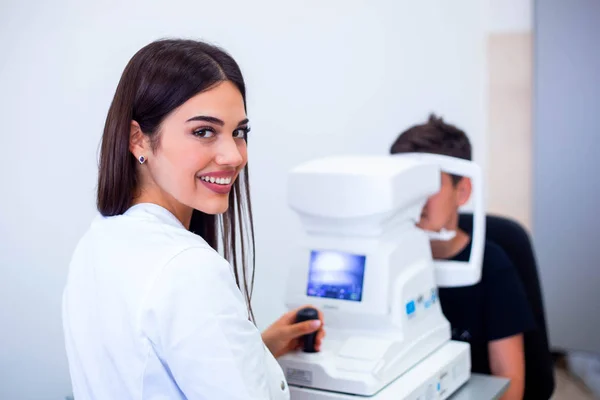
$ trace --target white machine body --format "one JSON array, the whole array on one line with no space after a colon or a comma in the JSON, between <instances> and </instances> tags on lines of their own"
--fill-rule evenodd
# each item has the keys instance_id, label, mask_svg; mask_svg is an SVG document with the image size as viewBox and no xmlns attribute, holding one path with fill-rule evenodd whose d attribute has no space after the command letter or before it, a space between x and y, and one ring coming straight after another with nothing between
<instances>
[{"instance_id":1,"label":"white machine body","mask_svg":"<svg viewBox=\"0 0 600 400\"><path fill-rule=\"evenodd\" d=\"M382 390L371 397L365 397L371 400L444 400L448 398L467 381L470 375L470 358L469 345L463 342L449 341ZM328 391L299 386L290 386L291 400L357 400L357 395Z\"/></svg>"},{"instance_id":2,"label":"white machine body","mask_svg":"<svg viewBox=\"0 0 600 400\"><path fill-rule=\"evenodd\" d=\"M349 395L387 399L392 388L400 384L406 396L397 397L400 389L394 389L393 398L408 398L433 386L440 399L448 396L470 376L469 344L450 341L450 325L442 313L437 292L437 286L459 286L476 284L480 279L483 236L482 210L481 175L475 164L448 157L419 154L407 155L330 157L306 163L293 170L289 176L288 199L291 207L299 216L307 235L304 245L299 248L299 262L291 267L286 304L291 309L310 303L324 312L327 336L319 353L296 352L279 358L290 387L293 399L342 399ZM470 177L476 190L473 246L470 262L455 265L433 262L428 234L415 227L427 198L439 191L442 170Z\"/></svg>"}]
</instances>

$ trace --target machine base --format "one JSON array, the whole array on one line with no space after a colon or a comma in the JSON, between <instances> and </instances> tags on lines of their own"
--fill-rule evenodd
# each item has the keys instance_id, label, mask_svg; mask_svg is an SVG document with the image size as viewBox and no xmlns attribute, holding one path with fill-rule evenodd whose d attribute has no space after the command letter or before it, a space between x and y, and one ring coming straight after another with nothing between
<instances>
[{"instance_id":1,"label":"machine base","mask_svg":"<svg viewBox=\"0 0 600 400\"><path fill-rule=\"evenodd\" d=\"M368 397L332 392L323 391L290 385L291 400L355 400L359 399L380 400L445 400L469 379L471 366L470 359L470 346L466 343L454 341L450 341L373 396Z\"/></svg>"}]
</instances>

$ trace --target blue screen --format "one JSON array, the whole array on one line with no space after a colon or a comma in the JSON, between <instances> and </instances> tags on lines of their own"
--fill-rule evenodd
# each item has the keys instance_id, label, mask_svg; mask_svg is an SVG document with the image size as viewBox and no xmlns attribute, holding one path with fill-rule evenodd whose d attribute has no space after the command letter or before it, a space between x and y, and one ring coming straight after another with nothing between
<instances>
[{"instance_id":1,"label":"blue screen","mask_svg":"<svg viewBox=\"0 0 600 400\"><path fill-rule=\"evenodd\" d=\"M366 256L333 251L318 250L313 250L310 257L309 274L307 292L307 296L329 298L354 301L361 301L362 297L364 274L366 260Z\"/></svg>"}]
</instances>

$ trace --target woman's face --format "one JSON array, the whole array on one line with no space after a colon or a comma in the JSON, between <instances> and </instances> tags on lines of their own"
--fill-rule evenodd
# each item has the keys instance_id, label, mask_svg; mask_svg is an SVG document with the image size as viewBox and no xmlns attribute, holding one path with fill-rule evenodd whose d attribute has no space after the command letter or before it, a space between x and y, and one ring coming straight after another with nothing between
<instances>
[{"instance_id":1,"label":"woman's face","mask_svg":"<svg viewBox=\"0 0 600 400\"><path fill-rule=\"evenodd\" d=\"M154 153L146 155L147 161L139 166L142 174L142 197L154 197L153 201L168 208L177 215L195 209L208 214L222 214L228 209L230 189L247 162L246 135L248 131L248 122L241 93L231 82L225 81L211 89L196 95L176 109L164 119L159 129L159 143ZM149 147L149 143L146 138L144 146L147 153ZM134 150L134 154L139 157L139 150Z\"/></svg>"}]
</instances>

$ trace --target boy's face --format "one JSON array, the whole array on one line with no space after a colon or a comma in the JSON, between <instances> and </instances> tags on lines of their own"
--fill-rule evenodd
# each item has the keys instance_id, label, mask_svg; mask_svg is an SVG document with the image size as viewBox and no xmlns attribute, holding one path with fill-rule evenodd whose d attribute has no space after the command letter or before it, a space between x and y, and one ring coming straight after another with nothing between
<instances>
[{"instance_id":1,"label":"boy's face","mask_svg":"<svg viewBox=\"0 0 600 400\"><path fill-rule=\"evenodd\" d=\"M471 193L471 183L469 178L462 178L455 186L450 175L446 173L442 172L440 192L430 197L422 210L421 219L417 225L421 229L438 232L443 228L450 230L455 230L458 222L458 209L468 201Z\"/></svg>"}]
</instances>

